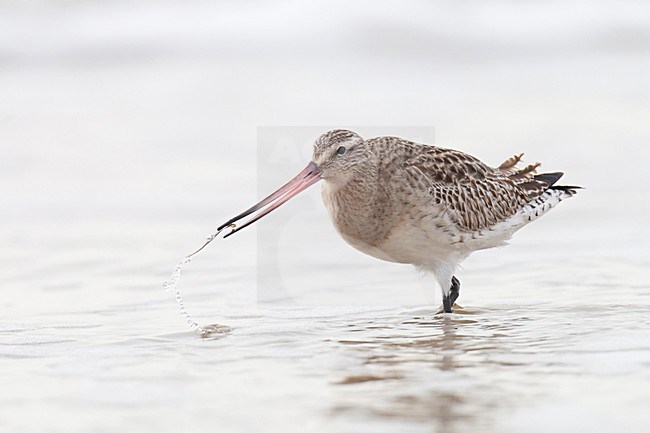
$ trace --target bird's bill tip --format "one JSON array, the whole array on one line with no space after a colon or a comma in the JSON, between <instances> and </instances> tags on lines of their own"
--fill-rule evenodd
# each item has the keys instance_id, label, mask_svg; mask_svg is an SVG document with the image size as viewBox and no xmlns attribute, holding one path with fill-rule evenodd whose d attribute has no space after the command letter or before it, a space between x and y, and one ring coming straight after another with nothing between
<instances>
[{"instance_id":1,"label":"bird's bill tip","mask_svg":"<svg viewBox=\"0 0 650 433\"><path fill-rule=\"evenodd\" d=\"M280 188L250 208L238 215L232 218L217 228L221 230L229 226L233 226L234 223L260 210L263 210L241 226L234 226L230 232L225 237L227 237L255 222L274 210L293 197L302 191L321 180L321 170L314 162L310 162L300 173Z\"/></svg>"}]
</instances>

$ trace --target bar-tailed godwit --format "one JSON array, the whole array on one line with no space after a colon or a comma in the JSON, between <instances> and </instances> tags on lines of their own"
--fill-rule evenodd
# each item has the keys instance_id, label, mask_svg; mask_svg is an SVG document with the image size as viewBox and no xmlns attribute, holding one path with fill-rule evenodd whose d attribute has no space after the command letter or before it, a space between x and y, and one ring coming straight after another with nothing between
<instances>
[{"instance_id":1,"label":"bar-tailed godwit","mask_svg":"<svg viewBox=\"0 0 650 433\"><path fill-rule=\"evenodd\" d=\"M444 311L449 314L459 294L460 282L454 275L460 263L474 251L504 245L516 231L543 215L562 200L574 195L579 187L556 185L563 172L536 174L539 163L519 168L522 155L513 156L496 168L490 167L471 155L456 150L416 143L396 137L378 137L365 140L356 133L346 130L333 130L322 135L315 141L312 160L305 169L289 182L254 206L223 224L219 229L233 227L226 237L253 223L316 182L323 180L322 197L335 228L344 240L359 251L386 261L412 264L421 269L433 273L442 290ZM243 225L234 227L235 222L259 211Z\"/></svg>"}]
</instances>

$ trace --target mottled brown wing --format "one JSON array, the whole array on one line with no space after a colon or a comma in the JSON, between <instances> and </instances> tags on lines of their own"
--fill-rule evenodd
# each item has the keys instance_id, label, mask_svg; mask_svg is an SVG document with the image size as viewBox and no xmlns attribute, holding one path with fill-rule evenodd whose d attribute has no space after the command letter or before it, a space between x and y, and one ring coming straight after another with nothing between
<instances>
[{"instance_id":1,"label":"mottled brown wing","mask_svg":"<svg viewBox=\"0 0 650 433\"><path fill-rule=\"evenodd\" d=\"M428 192L434 199L436 204L443 206L460 228L470 231L476 231L489 228L513 215L532 200L542 194L551 184L547 179L536 179L535 174L538 164L533 164L521 169L516 167L522 155L518 155L508 160L498 168L490 167L470 155L458 151L430 146L412 145L406 153L404 166L410 183L414 182L420 185L427 185Z\"/></svg>"}]
</instances>

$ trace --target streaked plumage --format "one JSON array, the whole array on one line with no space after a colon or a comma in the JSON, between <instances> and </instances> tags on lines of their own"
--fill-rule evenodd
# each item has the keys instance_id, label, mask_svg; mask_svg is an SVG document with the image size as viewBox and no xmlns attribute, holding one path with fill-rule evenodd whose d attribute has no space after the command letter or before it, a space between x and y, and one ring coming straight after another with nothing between
<instances>
[{"instance_id":1,"label":"streaked plumage","mask_svg":"<svg viewBox=\"0 0 650 433\"><path fill-rule=\"evenodd\" d=\"M562 173L535 174L539 164L518 167L522 155L512 156L497 168L489 167L471 155L455 150L420 144L395 137L380 137L364 140L352 131L334 130L323 135L316 141L313 160L322 170L325 181L322 194L334 225L343 238L356 249L380 259L402 263L410 263L435 274L444 296L448 296L457 265L474 251L504 244L514 232L545 213L562 200L575 194L575 187L555 186ZM331 151L341 146L347 147L348 164L345 173L327 178L327 166Z\"/></svg>"}]
</instances>

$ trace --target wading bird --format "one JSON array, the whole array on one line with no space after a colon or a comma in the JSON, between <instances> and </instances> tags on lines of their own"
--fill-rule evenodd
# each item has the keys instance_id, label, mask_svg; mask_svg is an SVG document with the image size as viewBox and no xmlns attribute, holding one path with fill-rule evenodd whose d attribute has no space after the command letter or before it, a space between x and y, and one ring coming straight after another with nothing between
<instances>
[{"instance_id":1,"label":"wading bird","mask_svg":"<svg viewBox=\"0 0 650 433\"><path fill-rule=\"evenodd\" d=\"M456 150L416 143L396 137L378 137L365 140L356 133L346 130L333 130L322 135L315 141L312 160L295 178L257 204L220 226L219 230L232 226L229 236L258 220L313 184L323 179L322 197L335 228L344 240L359 251L386 261L412 264L421 269L433 273L442 290L444 312L450 313L459 294L460 282L454 275L459 264L474 251L504 245L516 231L543 215L562 200L574 195L579 187L556 185L563 172L536 174L539 163L518 168L522 154L511 157L495 169L470 155ZM232 227L238 220L256 214L241 226Z\"/></svg>"}]
</instances>

